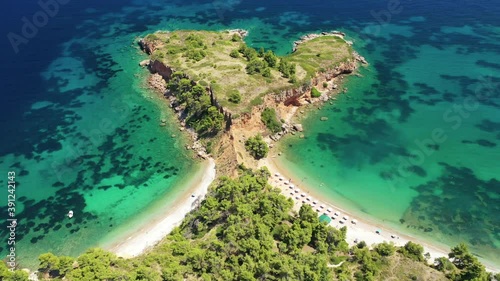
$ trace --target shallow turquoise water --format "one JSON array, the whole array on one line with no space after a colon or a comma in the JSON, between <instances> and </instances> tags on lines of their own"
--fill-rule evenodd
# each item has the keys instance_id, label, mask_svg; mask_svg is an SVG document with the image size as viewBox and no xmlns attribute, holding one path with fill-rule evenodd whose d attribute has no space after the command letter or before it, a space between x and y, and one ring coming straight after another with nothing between
<instances>
[{"instance_id":1,"label":"shallow turquoise water","mask_svg":"<svg viewBox=\"0 0 500 281\"><path fill-rule=\"evenodd\" d=\"M451 44L445 48L426 44L418 46L398 46L411 49L412 56L394 59L384 53L382 47L365 54L372 65L360 71L362 77L350 77L346 85L349 90L347 94L338 96L334 105L326 105L321 110L312 112L304 121L306 140L290 136L284 143L285 154L281 162L296 173L303 175L305 182L316 187L324 196L359 214L410 232L427 240L436 241L451 246L465 241L479 257L500 263L500 184L498 159L500 159L500 133L498 123L500 95L499 90L500 73L484 62L500 57L497 51L487 51L467 45ZM443 33L470 36L470 28L443 28ZM494 37L485 37L484 41L493 44L500 44ZM328 122L319 122L320 116L328 116ZM400 31L404 27L393 27ZM385 60L397 60L392 63Z\"/></svg>"}]
</instances>

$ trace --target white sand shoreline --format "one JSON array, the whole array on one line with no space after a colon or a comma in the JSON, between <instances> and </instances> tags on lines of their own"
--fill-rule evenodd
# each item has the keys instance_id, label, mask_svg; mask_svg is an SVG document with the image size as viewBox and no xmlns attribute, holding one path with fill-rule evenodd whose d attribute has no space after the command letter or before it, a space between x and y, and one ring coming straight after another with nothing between
<instances>
[{"instance_id":1,"label":"white sand shoreline","mask_svg":"<svg viewBox=\"0 0 500 281\"><path fill-rule=\"evenodd\" d=\"M215 178L216 174L214 159L209 158L208 163L204 169L200 180L194 182L194 186L189 187L187 192L160 218L150 222L148 226L130 236L124 241L112 245L108 250L121 257L128 258L135 257L142 254L162 240L166 236L176 227L180 225L188 213L196 207L195 201L201 202L205 197L209 187Z\"/></svg>"},{"instance_id":2,"label":"white sand shoreline","mask_svg":"<svg viewBox=\"0 0 500 281\"><path fill-rule=\"evenodd\" d=\"M347 236L346 240L350 246L356 245L355 240L359 241L365 241L368 246L384 242L392 242L397 246L403 246L409 241L417 243L424 247L424 253L430 253L430 258L428 261L432 263L436 258L443 257L448 257L449 249L430 244L422 240L405 234L369 220L358 215L354 215L332 204L332 201L319 200L310 194L296 186L291 190L288 180L292 178L292 185L299 182L299 179L295 179L289 172L284 169L279 167L271 158L260 160L259 167L267 166L272 175L268 182L273 186L279 188L286 197L291 198L294 202L294 209L298 211L303 201L312 206L314 210L319 210L318 216L326 213L329 217L334 218L329 224L336 228L347 227ZM500 272L500 267L483 263L489 272ZM284 180L279 180L279 176L274 176L279 173ZM301 197L302 193L306 193L305 197ZM332 212L327 212L328 207ZM353 218L357 223L352 223ZM297 194L294 190L300 190ZM311 203L317 201L316 205ZM306 200L309 196L311 200ZM342 219L346 216L347 220ZM376 233L378 229L380 234ZM334 214L337 212L338 216Z\"/></svg>"}]
</instances>

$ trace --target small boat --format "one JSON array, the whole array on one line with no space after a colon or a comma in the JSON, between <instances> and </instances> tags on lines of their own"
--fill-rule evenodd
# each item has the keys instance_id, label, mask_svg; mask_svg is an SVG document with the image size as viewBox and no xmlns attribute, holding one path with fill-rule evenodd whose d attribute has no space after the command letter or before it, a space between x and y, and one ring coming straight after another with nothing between
<instances>
[{"instance_id":1,"label":"small boat","mask_svg":"<svg viewBox=\"0 0 500 281\"><path fill-rule=\"evenodd\" d=\"M73 217L73 212L74 211L70 210L67 215L70 219L71 218Z\"/></svg>"}]
</instances>

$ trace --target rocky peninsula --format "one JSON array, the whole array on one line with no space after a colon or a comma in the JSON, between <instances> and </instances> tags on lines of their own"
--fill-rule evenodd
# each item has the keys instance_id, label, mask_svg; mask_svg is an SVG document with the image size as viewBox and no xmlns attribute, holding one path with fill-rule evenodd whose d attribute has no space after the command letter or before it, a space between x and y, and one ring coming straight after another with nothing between
<instances>
[{"instance_id":1,"label":"rocky peninsula","mask_svg":"<svg viewBox=\"0 0 500 281\"><path fill-rule=\"evenodd\" d=\"M218 32L206 31L190 31L158 32L147 36L138 41L141 49L150 55L150 59L140 63L142 67L147 67L152 74L149 79L149 84L166 98L179 118L181 129L192 133L194 145L188 147L195 150L201 158L213 157L217 164L217 173L223 175L235 175L236 167L240 164L253 168L257 168L257 162L245 152L244 139L257 135L262 135L270 147L284 135L299 133L304 129L302 125L293 121L293 117L305 111L297 109L308 105L327 102L334 97L347 91L342 85L343 76L354 73L359 66L368 62L352 49L352 42L345 40L345 33L335 31L305 35L293 44L291 54L281 57L268 50L257 50L246 45L243 40L249 32L238 29ZM202 96L196 101L184 99L178 89L181 79L188 79L191 89L195 86ZM215 108L219 114L211 119L221 120L222 124L208 130L201 130L199 124L206 114L201 111ZM275 121L274 127L270 127L262 117L264 111L271 112ZM192 103L200 103L199 99L207 102L205 109L193 109Z\"/></svg>"}]
</instances>

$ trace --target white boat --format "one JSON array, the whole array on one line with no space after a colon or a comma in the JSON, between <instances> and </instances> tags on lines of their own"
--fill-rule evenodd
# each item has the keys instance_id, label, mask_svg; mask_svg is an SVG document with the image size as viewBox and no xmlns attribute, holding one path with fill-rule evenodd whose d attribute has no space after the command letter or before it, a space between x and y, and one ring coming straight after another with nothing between
<instances>
[{"instance_id":1,"label":"white boat","mask_svg":"<svg viewBox=\"0 0 500 281\"><path fill-rule=\"evenodd\" d=\"M73 212L74 211L70 210L67 215L70 219L71 218L73 217Z\"/></svg>"}]
</instances>

